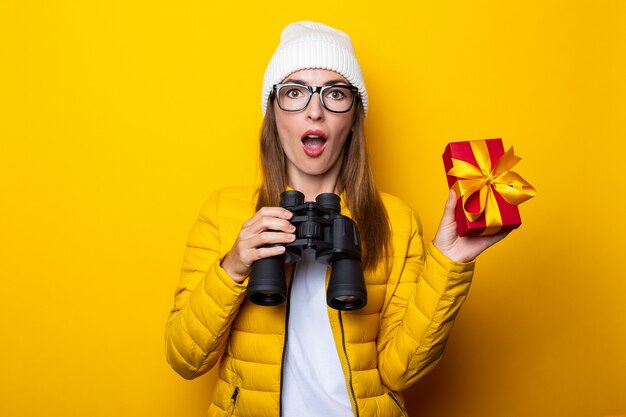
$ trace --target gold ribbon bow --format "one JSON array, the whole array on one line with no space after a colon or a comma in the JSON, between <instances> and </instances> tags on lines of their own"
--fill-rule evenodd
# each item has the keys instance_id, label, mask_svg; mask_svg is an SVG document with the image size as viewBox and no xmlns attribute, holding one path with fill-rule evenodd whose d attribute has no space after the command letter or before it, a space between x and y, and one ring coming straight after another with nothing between
<instances>
[{"instance_id":1,"label":"gold ribbon bow","mask_svg":"<svg viewBox=\"0 0 626 417\"><path fill-rule=\"evenodd\" d=\"M488 229L483 234L492 233L494 228L499 229L502 225L502 220L495 196L495 192L501 195L507 203L518 205L536 195L536 190L518 174L510 170L522 159L514 155L513 147L509 148L506 152L496 163L492 170L488 149L485 141L469 141L478 166L458 159L452 158L453 167L448 171L448 175L459 178L454 187L458 197L462 197L463 209L467 219L472 222L478 220L483 213L485 213L486 225ZM479 212L468 212L466 205L471 196L479 192Z\"/></svg>"}]
</instances>

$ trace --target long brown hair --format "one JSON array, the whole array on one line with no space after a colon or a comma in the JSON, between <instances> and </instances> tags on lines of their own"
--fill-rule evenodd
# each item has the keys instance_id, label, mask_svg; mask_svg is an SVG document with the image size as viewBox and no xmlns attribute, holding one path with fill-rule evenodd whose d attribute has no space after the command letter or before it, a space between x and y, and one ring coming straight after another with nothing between
<instances>
[{"instance_id":1,"label":"long brown hair","mask_svg":"<svg viewBox=\"0 0 626 417\"><path fill-rule=\"evenodd\" d=\"M386 261L390 251L391 232L387 213L376 188L370 166L366 148L364 129L364 113L360 99L357 99L352 128L343 150L343 157L338 180L339 189L344 190L346 195L346 204L359 230L363 249L362 264L365 270L374 270L381 261ZM272 93L269 100L261 131L260 146L260 158L263 180L258 192L257 209L268 206L280 206L280 194L287 188L286 167L286 157L278 137Z\"/></svg>"}]
</instances>

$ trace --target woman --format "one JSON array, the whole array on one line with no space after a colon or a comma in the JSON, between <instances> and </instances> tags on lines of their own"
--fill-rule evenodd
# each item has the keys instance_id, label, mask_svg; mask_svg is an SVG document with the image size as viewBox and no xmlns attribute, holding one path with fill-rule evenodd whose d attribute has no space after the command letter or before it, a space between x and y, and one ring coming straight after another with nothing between
<instances>
[{"instance_id":1,"label":"woman","mask_svg":"<svg viewBox=\"0 0 626 417\"><path fill-rule=\"evenodd\" d=\"M451 191L434 242L424 251L419 223L412 210L396 197L377 192L368 163L363 128L368 101L363 77L347 34L318 23L300 22L287 25L265 73L262 98L264 121L261 137L263 182L260 188L227 188L216 193L208 200L191 232L180 281L166 329L167 358L172 367L185 378L193 379L219 364L219 376L209 411L209 416L405 416L401 393L434 367L441 356L455 316L465 298L473 275L474 257L505 236L459 238L454 219L455 196ZM290 210L279 207L280 193L290 187L303 193L307 202L323 192L341 194L342 214L352 218L359 228L363 250L362 262L368 297L366 307L355 311L339 311L326 307L327 267L315 261L314 256L306 253L298 264L286 269L290 288L287 302L277 306L260 306L245 300L251 266L255 261L284 253L284 245L295 239Z\"/></svg>"}]
</instances>

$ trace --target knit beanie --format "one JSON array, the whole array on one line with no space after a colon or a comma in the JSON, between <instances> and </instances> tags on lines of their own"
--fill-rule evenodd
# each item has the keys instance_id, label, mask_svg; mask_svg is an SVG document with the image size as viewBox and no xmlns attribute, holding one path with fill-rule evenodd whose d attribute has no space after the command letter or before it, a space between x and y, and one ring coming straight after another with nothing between
<instances>
[{"instance_id":1,"label":"knit beanie","mask_svg":"<svg viewBox=\"0 0 626 417\"><path fill-rule=\"evenodd\" d=\"M321 23L306 21L288 24L282 32L279 45L272 57L265 72L263 83L262 98L262 111L265 116L269 97L274 84L279 83L289 75L297 71L305 69L324 69L336 72L343 76L350 84L359 90L364 112L367 113L368 103L368 98L363 76L349 36L343 32Z\"/></svg>"}]
</instances>

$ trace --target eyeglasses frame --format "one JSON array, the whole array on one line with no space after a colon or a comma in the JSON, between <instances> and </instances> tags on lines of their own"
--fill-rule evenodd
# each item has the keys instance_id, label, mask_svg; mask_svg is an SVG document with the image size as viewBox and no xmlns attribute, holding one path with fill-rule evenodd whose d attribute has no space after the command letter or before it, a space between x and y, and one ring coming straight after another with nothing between
<instances>
[{"instance_id":1,"label":"eyeglasses frame","mask_svg":"<svg viewBox=\"0 0 626 417\"><path fill-rule=\"evenodd\" d=\"M339 85L311 86L292 82L290 83L282 83L274 84L272 88L278 105L281 110L288 112L298 112L307 108L314 94L318 93L322 107L332 113L348 113L354 106L354 104L359 93L358 88L350 85ZM305 87L310 93L306 103L301 109L295 110L288 110L283 108L278 97L278 91L283 87L292 85L290 86ZM347 110L343 111L335 111L327 107L324 101L322 93L326 90L335 87L347 88L354 93L352 97L351 103Z\"/></svg>"}]
</instances>

